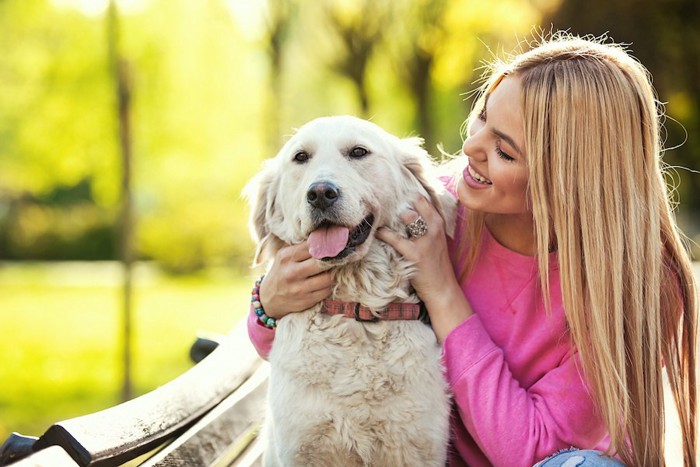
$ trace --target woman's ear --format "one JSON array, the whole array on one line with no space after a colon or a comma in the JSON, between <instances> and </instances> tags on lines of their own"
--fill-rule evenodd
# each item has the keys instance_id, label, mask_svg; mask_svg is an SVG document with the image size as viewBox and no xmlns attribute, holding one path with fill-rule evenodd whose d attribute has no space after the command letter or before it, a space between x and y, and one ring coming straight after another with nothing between
<instances>
[{"instance_id":1,"label":"woman's ear","mask_svg":"<svg viewBox=\"0 0 700 467\"><path fill-rule=\"evenodd\" d=\"M251 210L248 223L251 235L256 244L256 250L252 266L258 266L264 263L274 255L284 243L271 232L269 221L276 213L276 200L274 188L278 185L278 178L273 159L265 162L263 170L253 177L243 190L243 194L248 200Z\"/></svg>"},{"instance_id":2,"label":"woman's ear","mask_svg":"<svg viewBox=\"0 0 700 467\"><path fill-rule=\"evenodd\" d=\"M437 176L434 165L430 156L423 147L423 142L422 138L412 137L401 140L402 149L403 165L420 184L425 190L431 202L445 222L445 232L452 239L456 224L456 200L452 194L445 188L443 184Z\"/></svg>"}]
</instances>

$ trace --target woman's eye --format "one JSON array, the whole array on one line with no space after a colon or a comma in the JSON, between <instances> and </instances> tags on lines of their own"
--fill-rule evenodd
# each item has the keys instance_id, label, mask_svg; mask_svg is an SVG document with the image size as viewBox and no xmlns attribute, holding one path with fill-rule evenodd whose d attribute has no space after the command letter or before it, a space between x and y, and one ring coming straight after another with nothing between
<instances>
[{"instance_id":1,"label":"woman's eye","mask_svg":"<svg viewBox=\"0 0 700 467\"><path fill-rule=\"evenodd\" d=\"M359 146L352 148L349 154L350 158L361 158L369 154L368 150L360 146Z\"/></svg>"},{"instance_id":2,"label":"woman's eye","mask_svg":"<svg viewBox=\"0 0 700 467\"><path fill-rule=\"evenodd\" d=\"M303 163L307 162L309 158L309 154L305 151L299 151L294 155L293 160L298 163Z\"/></svg>"},{"instance_id":3,"label":"woman's eye","mask_svg":"<svg viewBox=\"0 0 700 467\"><path fill-rule=\"evenodd\" d=\"M496 147L496 152L498 156L502 159L507 162L511 162L515 160L515 159L503 151L499 146Z\"/></svg>"}]
</instances>

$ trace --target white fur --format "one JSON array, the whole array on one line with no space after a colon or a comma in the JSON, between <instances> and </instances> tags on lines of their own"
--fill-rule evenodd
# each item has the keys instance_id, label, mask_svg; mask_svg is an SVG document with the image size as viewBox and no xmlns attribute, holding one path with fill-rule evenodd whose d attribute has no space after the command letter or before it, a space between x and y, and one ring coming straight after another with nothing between
<instances>
[{"instance_id":1,"label":"white fur","mask_svg":"<svg viewBox=\"0 0 700 467\"><path fill-rule=\"evenodd\" d=\"M269 359L271 367L265 464L269 466L369 466L445 466L448 441L449 397L441 363L441 351L431 327L418 321L386 321L363 323L344 317L320 314L318 305L311 310L290 314L279 320L275 340ZM255 262L267 262L284 243L298 243L306 239L319 219L305 197L309 186L317 181L332 182L341 192L332 214L335 223L356 227L370 212L376 217L369 238L346 257L332 261L336 286L331 298L362 303L376 310L393 301L414 302L419 301L408 281L413 268L389 246L374 238L374 231L383 225L403 234L405 227L397 215L420 195L428 197L444 218L449 233L454 224L454 200L431 174L431 163L418 138L399 139L366 120L346 116L318 118L301 127L245 190L252 203L251 230L258 245ZM350 158L350 150L359 145L370 152L362 158ZM308 161L301 163L293 159L301 150L308 154Z\"/></svg>"}]
</instances>

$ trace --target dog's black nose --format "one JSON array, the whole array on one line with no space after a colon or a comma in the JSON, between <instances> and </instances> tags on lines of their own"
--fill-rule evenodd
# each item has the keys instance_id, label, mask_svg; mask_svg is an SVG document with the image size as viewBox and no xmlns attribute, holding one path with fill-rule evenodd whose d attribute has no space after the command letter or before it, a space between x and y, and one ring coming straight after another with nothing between
<instances>
[{"instance_id":1,"label":"dog's black nose","mask_svg":"<svg viewBox=\"0 0 700 467\"><path fill-rule=\"evenodd\" d=\"M331 182L323 181L319 182L316 182L310 185L307 194L307 202L317 209L325 209L333 205L338 199L340 195L339 189Z\"/></svg>"}]
</instances>

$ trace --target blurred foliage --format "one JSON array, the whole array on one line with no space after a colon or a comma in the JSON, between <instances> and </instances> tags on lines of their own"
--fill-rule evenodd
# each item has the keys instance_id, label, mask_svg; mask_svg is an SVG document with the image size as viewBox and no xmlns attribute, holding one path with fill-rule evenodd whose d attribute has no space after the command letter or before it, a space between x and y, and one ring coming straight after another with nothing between
<instances>
[{"instance_id":1,"label":"blurred foliage","mask_svg":"<svg viewBox=\"0 0 700 467\"><path fill-rule=\"evenodd\" d=\"M319 115L350 113L370 118L398 135L422 135L430 152L438 155L437 144L454 153L461 145L460 127L472 103L463 96L477 85L483 60L512 49L540 23L596 35L607 30L615 40L634 42L633 50L654 74L661 99L668 102L668 144L674 146L683 142L682 126L689 130L689 142L668 154L672 164L699 168L699 51L697 0L630 1L576 0L411 0L306 0L116 0L120 14L121 57L128 62L133 86L134 197L137 217L136 242L139 257L157 260L171 270L184 272L215 264L248 265L252 250L246 223L247 208L239 193L244 185L294 128ZM106 0L0 0L0 196L0 259L108 259L115 258L121 164L118 152L115 86L108 62ZM679 170L681 201L694 209L700 208L700 177Z\"/></svg>"}]
</instances>

